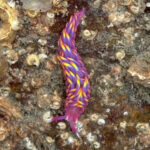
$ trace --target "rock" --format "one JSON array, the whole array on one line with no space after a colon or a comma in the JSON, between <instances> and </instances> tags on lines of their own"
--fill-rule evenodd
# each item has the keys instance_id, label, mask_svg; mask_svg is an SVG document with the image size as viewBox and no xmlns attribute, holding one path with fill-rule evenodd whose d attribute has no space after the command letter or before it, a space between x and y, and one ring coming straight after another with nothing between
<instances>
[{"instance_id":1,"label":"rock","mask_svg":"<svg viewBox=\"0 0 150 150\"><path fill-rule=\"evenodd\" d=\"M130 63L130 68L129 66L128 72L133 78L133 80L137 83L139 83L145 86L146 88L147 86L150 87L150 52L143 52L143 53L139 55L135 58L132 59Z\"/></svg>"}]
</instances>

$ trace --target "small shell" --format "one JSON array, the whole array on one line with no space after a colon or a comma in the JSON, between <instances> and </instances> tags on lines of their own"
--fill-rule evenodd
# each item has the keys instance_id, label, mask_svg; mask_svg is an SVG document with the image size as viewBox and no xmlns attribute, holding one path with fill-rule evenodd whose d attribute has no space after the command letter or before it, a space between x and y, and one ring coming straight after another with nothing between
<instances>
[{"instance_id":1,"label":"small shell","mask_svg":"<svg viewBox=\"0 0 150 150\"><path fill-rule=\"evenodd\" d=\"M66 129L66 123L62 122L60 122L57 124L57 128L62 130Z\"/></svg>"},{"instance_id":2,"label":"small shell","mask_svg":"<svg viewBox=\"0 0 150 150\"><path fill-rule=\"evenodd\" d=\"M93 144L93 145L95 149L99 149L101 145L100 144L99 142L95 141Z\"/></svg>"},{"instance_id":3,"label":"small shell","mask_svg":"<svg viewBox=\"0 0 150 150\"><path fill-rule=\"evenodd\" d=\"M95 141L96 140L96 136L91 133L88 133L87 138L87 140L91 143Z\"/></svg>"},{"instance_id":4,"label":"small shell","mask_svg":"<svg viewBox=\"0 0 150 150\"><path fill-rule=\"evenodd\" d=\"M69 133L67 132L65 132L61 134L60 137L64 140L68 139L69 135Z\"/></svg>"},{"instance_id":5,"label":"small shell","mask_svg":"<svg viewBox=\"0 0 150 150\"><path fill-rule=\"evenodd\" d=\"M55 18L55 14L51 12L47 12L47 17L50 19L54 19Z\"/></svg>"},{"instance_id":6,"label":"small shell","mask_svg":"<svg viewBox=\"0 0 150 150\"><path fill-rule=\"evenodd\" d=\"M97 32L92 30L85 29L82 33L82 37L87 40L93 40L97 34Z\"/></svg>"},{"instance_id":7,"label":"small shell","mask_svg":"<svg viewBox=\"0 0 150 150\"><path fill-rule=\"evenodd\" d=\"M90 116L90 120L93 121L97 121L99 117L99 115L97 114L91 114Z\"/></svg>"},{"instance_id":8,"label":"small shell","mask_svg":"<svg viewBox=\"0 0 150 150\"><path fill-rule=\"evenodd\" d=\"M104 119L103 118L99 118L97 122L99 126L100 125L104 125L106 123Z\"/></svg>"},{"instance_id":9,"label":"small shell","mask_svg":"<svg viewBox=\"0 0 150 150\"><path fill-rule=\"evenodd\" d=\"M43 120L47 123L51 122L52 115L50 111L48 111L44 113L43 116Z\"/></svg>"},{"instance_id":10,"label":"small shell","mask_svg":"<svg viewBox=\"0 0 150 150\"><path fill-rule=\"evenodd\" d=\"M116 57L118 60L122 60L125 56L125 54L124 50L121 50L116 53Z\"/></svg>"},{"instance_id":11,"label":"small shell","mask_svg":"<svg viewBox=\"0 0 150 150\"><path fill-rule=\"evenodd\" d=\"M54 143L54 139L51 138L53 137L47 136L46 139L46 141L50 144Z\"/></svg>"},{"instance_id":12,"label":"small shell","mask_svg":"<svg viewBox=\"0 0 150 150\"><path fill-rule=\"evenodd\" d=\"M26 61L29 66L33 66L34 65L38 67L40 65L40 61L38 56L35 54L31 54L27 56Z\"/></svg>"},{"instance_id":13,"label":"small shell","mask_svg":"<svg viewBox=\"0 0 150 150\"><path fill-rule=\"evenodd\" d=\"M39 11L29 10L27 12L28 16L32 18L36 17L39 13Z\"/></svg>"}]
</instances>

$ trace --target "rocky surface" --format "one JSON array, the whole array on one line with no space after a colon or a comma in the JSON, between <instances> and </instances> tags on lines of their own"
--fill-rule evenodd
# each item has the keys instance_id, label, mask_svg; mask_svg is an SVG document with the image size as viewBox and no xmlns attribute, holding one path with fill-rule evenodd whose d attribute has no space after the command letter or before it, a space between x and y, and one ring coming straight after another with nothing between
<instances>
[{"instance_id":1,"label":"rocky surface","mask_svg":"<svg viewBox=\"0 0 150 150\"><path fill-rule=\"evenodd\" d=\"M150 33L150 3L146 0L92 0L44 0L41 4L41 0L0 0L0 150L97 150L134 150L148 150L150 146L150 127L149 123L150 115ZM91 96L89 104L84 113L80 116L78 125L81 129L79 134L80 138L74 135L66 121L52 123L48 123L48 119L55 115L64 115L65 91L65 85L61 67L56 57L58 52L57 47L57 42L62 31L71 15L84 7L86 8L86 12L78 29L76 39L76 45L89 74L91 86Z\"/></svg>"}]
</instances>

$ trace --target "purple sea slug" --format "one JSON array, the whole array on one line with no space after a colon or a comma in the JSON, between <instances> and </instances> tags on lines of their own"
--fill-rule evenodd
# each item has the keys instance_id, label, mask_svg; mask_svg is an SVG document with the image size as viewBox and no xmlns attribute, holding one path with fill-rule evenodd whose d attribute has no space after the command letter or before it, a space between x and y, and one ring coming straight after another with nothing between
<instances>
[{"instance_id":1,"label":"purple sea slug","mask_svg":"<svg viewBox=\"0 0 150 150\"><path fill-rule=\"evenodd\" d=\"M81 10L83 11L78 12L73 16L71 16L69 21L66 25L66 26L63 30L58 42L58 47L59 53L57 57L61 64L65 78L66 82L66 94L67 94L65 106L65 115L63 116L54 117L51 121L55 121L62 120L64 119L68 121L71 127L73 132L78 135L78 131L76 127L76 124L80 115L84 112L85 109L88 104L90 96L90 90L89 79L88 74L81 59L81 58L77 52L77 48L75 46L75 39L77 28L79 24L81 19L85 12L85 9Z\"/></svg>"}]
</instances>

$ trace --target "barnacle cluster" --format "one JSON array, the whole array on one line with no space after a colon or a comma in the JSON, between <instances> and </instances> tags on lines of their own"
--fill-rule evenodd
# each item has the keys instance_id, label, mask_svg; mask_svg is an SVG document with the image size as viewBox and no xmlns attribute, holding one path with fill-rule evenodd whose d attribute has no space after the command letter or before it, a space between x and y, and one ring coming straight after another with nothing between
<instances>
[{"instance_id":1,"label":"barnacle cluster","mask_svg":"<svg viewBox=\"0 0 150 150\"><path fill-rule=\"evenodd\" d=\"M121 24L121 23L123 24L128 23L134 19L133 14L134 12L134 14L138 14L143 12L145 8L145 5L143 1L141 0L138 1L134 0L127 0L123 1L119 0L118 1L114 0L110 0L103 5L103 9L104 11L109 13L109 17L108 15L109 20L112 24L117 26ZM122 6L126 7L124 8L126 9L122 9ZM126 10L129 9L130 11Z\"/></svg>"}]
</instances>

